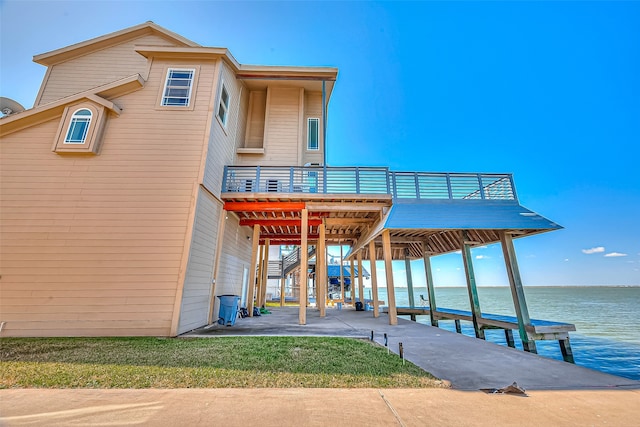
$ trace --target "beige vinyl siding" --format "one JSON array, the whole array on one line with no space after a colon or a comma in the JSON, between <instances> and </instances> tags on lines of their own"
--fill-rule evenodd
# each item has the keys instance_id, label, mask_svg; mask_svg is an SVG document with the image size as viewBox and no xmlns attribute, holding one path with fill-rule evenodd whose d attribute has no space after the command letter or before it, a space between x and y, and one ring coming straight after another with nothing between
<instances>
[{"instance_id":1,"label":"beige vinyl siding","mask_svg":"<svg viewBox=\"0 0 640 427\"><path fill-rule=\"evenodd\" d=\"M301 117L300 88L276 87L269 87L267 96L264 155L238 155L237 165L273 165L277 166L288 165L298 165L301 159L299 159L300 149L299 136L301 129Z\"/></svg>"},{"instance_id":2,"label":"beige vinyl siding","mask_svg":"<svg viewBox=\"0 0 640 427\"><path fill-rule=\"evenodd\" d=\"M224 166L233 164L237 142L244 133L239 126L241 117L244 120L246 114L240 115L239 110L241 100L246 99L245 91L241 82L237 81L233 73L226 64L220 62L221 75L214 93L216 107L212 114L217 115L217 105L222 82L223 82L230 96L230 108L226 126L225 128L215 116L212 122L203 183L203 185L218 198L221 191ZM244 129L244 121L241 128Z\"/></svg>"},{"instance_id":3,"label":"beige vinyl siding","mask_svg":"<svg viewBox=\"0 0 640 427\"><path fill-rule=\"evenodd\" d=\"M253 230L249 227L241 227L237 217L232 214L227 214L226 219L223 245L215 290L215 295L237 295L241 297L243 273L244 269L250 267L250 263L252 244L251 238ZM214 320L218 318L219 308L219 299L215 298Z\"/></svg>"},{"instance_id":4,"label":"beige vinyl siding","mask_svg":"<svg viewBox=\"0 0 640 427\"><path fill-rule=\"evenodd\" d=\"M220 202L216 201L207 191L200 187L196 209L191 247L182 296L178 334L183 333L204 325L208 323L208 313L211 296L213 267L215 258L216 243L218 238L218 224L222 210Z\"/></svg>"},{"instance_id":5,"label":"beige vinyl siding","mask_svg":"<svg viewBox=\"0 0 640 427\"><path fill-rule=\"evenodd\" d=\"M120 117L108 116L100 154L96 156L60 155L50 151L60 120L54 120L4 136L0 142L0 204L2 208L1 246L0 321L6 322L2 336L50 336L169 335L194 189L197 184L215 65L202 63L193 111L182 111L154 109L163 83L166 64L158 63L151 68L149 80L144 88L112 101L124 109Z\"/></svg>"},{"instance_id":6,"label":"beige vinyl siding","mask_svg":"<svg viewBox=\"0 0 640 427\"><path fill-rule=\"evenodd\" d=\"M324 161L323 133L322 114L322 92L305 92L304 123L304 128L302 145L303 149L303 164L310 163L318 163L322 164ZM307 149L307 124L309 118L319 118L319 150L313 151Z\"/></svg>"},{"instance_id":7,"label":"beige vinyl siding","mask_svg":"<svg viewBox=\"0 0 640 427\"><path fill-rule=\"evenodd\" d=\"M47 79L43 83L40 97L35 106L50 102L138 73L145 79L147 78L148 64L147 59L133 50L135 45L159 45L166 46L174 44L165 39L156 35L146 35L126 42L54 65L50 67Z\"/></svg>"}]
</instances>

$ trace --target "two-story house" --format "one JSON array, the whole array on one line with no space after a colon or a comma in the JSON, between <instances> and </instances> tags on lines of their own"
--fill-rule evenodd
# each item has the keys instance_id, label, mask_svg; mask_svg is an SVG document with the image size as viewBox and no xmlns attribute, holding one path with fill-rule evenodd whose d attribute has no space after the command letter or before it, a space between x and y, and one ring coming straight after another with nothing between
<instances>
[{"instance_id":1,"label":"two-story house","mask_svg":"<svg viewBox=\"0 0 640 427\"><path fill-rule=\"evenodd\" d=\"M560 227L519 205L510 174L460 174L389 171L387 167L328 167L324 157L327 107L337 75L337 68L240 65L227 49L202 46L150 22L33 57L34 61L48 68L33 108L0 119L2 254L0 316L3 336L76 336L141 335L174 336L217 320L216 295L241 294L243 306L264 302L266 267L270 245L295 245L301 248L297 266L308 266L309 257L316 257L318 310L324 315L326 256L326 245L349 245L354 262L385 259L390 323L396 323L391 260L424 258L427 269L430 256L457 251L467 256L470 246L502 242L506 254L513 253L512 239ZM306 323L308 288L306 268L300 268L300 324ZM467 270L471 295L475 290L472 265ZM512 287L518 291L517 265Z\"/></svg>"}]
</instances>

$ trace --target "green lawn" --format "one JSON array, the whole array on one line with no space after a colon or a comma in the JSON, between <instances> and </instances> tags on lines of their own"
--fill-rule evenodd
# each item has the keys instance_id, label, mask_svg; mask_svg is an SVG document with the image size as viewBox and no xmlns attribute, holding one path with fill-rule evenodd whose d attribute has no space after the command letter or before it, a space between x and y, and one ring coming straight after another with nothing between
<instances>
[{"instance_id":1,"label":"green lawn","mask_svg":"<svg viewBox=\"0 0 640 427\"><path fill-rule=\"evenodd\" d=\"M343 338L293 337L251 337L181 338L145 338L0 338L0 388L190 388L269 387L390 388L443 387L442 383L423 370L408 362L403 363L399 357L368 341Z\"/></svg>"}]
</instances>

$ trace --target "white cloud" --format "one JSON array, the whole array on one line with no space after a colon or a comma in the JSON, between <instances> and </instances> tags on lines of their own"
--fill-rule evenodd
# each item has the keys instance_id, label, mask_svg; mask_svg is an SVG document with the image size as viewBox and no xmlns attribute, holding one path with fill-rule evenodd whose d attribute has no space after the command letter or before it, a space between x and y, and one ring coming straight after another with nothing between
<instances>
[{"instance_id":1,"label":"white cloud","mask_svg":"<svg viewBox=\"0 0 640 427\"><path fill-rule=\"evenodd\" d=\"M567 262L570 260L567 258L563 260L566 262Z\"/></svg>"},{"instance_id":2,"label":"white cloud","mask_svg":"<svg viewBox=\"0 0 640 427\"><path fill-rule=\"evenodd\" d=\"M588 254L601 253L605 251L605 248L601 246L599 247L595 247L588 249L582 249L582 252L586 254Z\"/></svg>"},{"instance_id":3,"label":"white cloud","mask_svg":"<svg viewBox=\"0 0 640 427\"><path fill-rule=\"evenodd\" d=\"M606 257L624 257L628 255L624 253L613 252L603 255Z\"/></svg>"},{"instance_id":4,"label":"white cloud","mask_svg":"<svg viewBox=\"0 0 640 427\"><path fill-rule=\"evenodd\" d=\"M478 255L474 258L477 259L488 259L491 257L484 255Z\"/></svg>"}]
</instances>

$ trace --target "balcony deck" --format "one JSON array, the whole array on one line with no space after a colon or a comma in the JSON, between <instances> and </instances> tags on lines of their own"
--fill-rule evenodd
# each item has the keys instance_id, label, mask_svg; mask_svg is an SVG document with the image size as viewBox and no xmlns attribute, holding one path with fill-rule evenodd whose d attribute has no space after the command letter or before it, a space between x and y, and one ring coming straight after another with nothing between
<instances>
[{"instance_id":1,"label":"balcony deck","mask_svg":"<svg viewBox=\"0 0 640 427\"><path fill-rule=\"evenodd\" d=\"M482 245L498 242L500 231L507 231L520 237L560 228L557 224L519 205L512 174L474 173L395 172L385 168L363 167L303 167L225 166L222 195L227 210L234 210L239 216L241 225L253 226L257 224L261 226L261 243L270 238L271 244L296 244L300 238L300 205L309 211L309 240L317 239L317 226L324 221L327 244L347 244L369 256L365 244L372 239L378 243L380 233L385 229L391 232L393 259L403 259L408 254L413 258L421 258L425 249L434 254L460 250L459 230L465 230L473 244ZM285 207L276 212L266 208L269 203L279 203Z\"/></svg>"}]
</instances>

